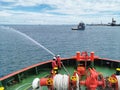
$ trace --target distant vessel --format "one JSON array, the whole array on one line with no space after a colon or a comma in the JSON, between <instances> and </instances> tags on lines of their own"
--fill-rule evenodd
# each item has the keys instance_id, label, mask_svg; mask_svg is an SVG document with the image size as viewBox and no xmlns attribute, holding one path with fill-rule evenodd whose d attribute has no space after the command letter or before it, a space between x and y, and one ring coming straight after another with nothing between
<instances>
[{"instance_id":1,"label":"distant vessel","mask_svg":"<svg viewBox=\"0 0 120 90\"><path fill-rule=\"evenodd\" d=\"M85 24L82 22L80 22L78 26L76 28L72 28L72 30L85 30Z\"/></svg>"},{"instance_id":2,"label":"distant vessel","mask_svg":"<svg viewBox=\"0 0 120 90\"><path fill-rule=\"evenodd\" d=\"M99 24L86 24L89 26L120 26L120 24L117 24L115 19L113 18L112 17L112 22L106 23L108 24L103 24L102 22Z\"/></svg>"},{"instance_id":3,"label":"distant vessel","mask_svg":"<svg viewBox=\"0 0 120 90\"><path fill-rule=\"evenodd\" d=\"M115 21L113 17L112 20L112 22L107 25L114 26L120 26L120 24L116 24L116 19Z\"/></svg>"}]
</instances>

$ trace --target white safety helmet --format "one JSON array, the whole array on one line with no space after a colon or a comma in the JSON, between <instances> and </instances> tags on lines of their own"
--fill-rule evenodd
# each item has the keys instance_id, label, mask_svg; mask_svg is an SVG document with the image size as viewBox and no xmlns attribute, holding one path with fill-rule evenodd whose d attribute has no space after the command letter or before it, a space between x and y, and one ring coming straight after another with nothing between
<instances>
[{"instance_id":1,"label":"white safety helmet","mask_svg":"<svg viewBox=\"0 0 120 90\"><path fill-rule=\"evenodd\" d=\"M53 60L56 60L56 57L53 57Z\"/></svg>"},{"instance_id":2,"label":"white safety helmet","mask_svg":"<svg viewBox=\"0 0 120 90\"><path fill-rule=\"evenodd\" d=\"M60 57L60 55L57 55L57 57Z\"/></svg>"}]
</instances>

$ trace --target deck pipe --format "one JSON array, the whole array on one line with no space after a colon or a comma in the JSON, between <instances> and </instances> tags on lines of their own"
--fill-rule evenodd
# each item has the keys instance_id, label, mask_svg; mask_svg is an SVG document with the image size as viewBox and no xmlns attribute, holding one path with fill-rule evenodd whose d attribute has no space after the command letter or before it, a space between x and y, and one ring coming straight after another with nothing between
<instances>
[{"instance_id":1,"label":"deck pipe","mask_svg":"<svg viewBox=\"0 0 120 90\"><path fill-rule=\"evenodd\" d=\"M79 61L80 61L81 57L80 52L78 50L76 53L76 60Z\"/></svg>"},{"instance_id":2,"label":"deck pipe","mask_svg":"<svg viewBox=\"0 0 120 90\"><path fill-rule=\"evenodd\" d=\"M88 90L97 90L95 89L99 86L102 86L104 88L105 87L105 83L104 79L100 80L98 80L98 76L99 74L100 73L96 72L96 70L92 68L93 69L89 68L89 72L90 74L91 75L87 76L86 80L80 81L80 85L85 85L86 86Z\"/></svg>"},{"instance_id":3,"label":"deck pipe","mask_svg":"<svg viewBox=\"0 0 120 90\"><path fill-rule=\"evenodd\" d=\"M91 64L92 67L94 67L94 52L91 52L90 54L90 58L92 63Z\"/></svg>"}]
</instances>

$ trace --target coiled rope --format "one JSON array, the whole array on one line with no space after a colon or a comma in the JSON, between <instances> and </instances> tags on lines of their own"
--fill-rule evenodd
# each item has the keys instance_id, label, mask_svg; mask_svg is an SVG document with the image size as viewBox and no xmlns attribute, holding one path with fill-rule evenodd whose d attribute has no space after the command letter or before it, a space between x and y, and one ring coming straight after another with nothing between
<instances>
[{"instance_id":1,"label":"coiled rope","mask_svg":"<svg viewBox=\"0 0 120 90\"><path fill-rule=\"evenodd\" d=\"M58 74L54 76L53 85L54 89L59 90L68 90L69 80L69 76L65 75Z\"/></svg>"},{"instance_id":2,"label":"coiled rope","mask_svg":"<svg viewBox=\"0 0 120 90\"><path fill-rule=\"evenodd\" d=\"M33 90L42 90L42 88L39 84L40 79L39 78L35 78L32 83L32 86Z\"/></svg>"}]
</instances>

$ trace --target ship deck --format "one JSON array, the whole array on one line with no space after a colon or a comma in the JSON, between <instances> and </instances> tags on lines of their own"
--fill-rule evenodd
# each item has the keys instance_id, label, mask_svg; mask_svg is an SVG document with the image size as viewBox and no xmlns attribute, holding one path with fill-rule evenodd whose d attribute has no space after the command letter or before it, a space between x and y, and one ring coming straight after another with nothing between
<instances>
[{"instance_id":1,"label":"ship deck","mask_svg":"<svg viewBox=\"0 0 120 90\"><path fill-rule=\"evenodd\" d=\"M20 70L10 74L1 78L0 79L0 86L4 86L5 88L5 90L32 90L31 85L34 79L36 78L40 78L45 77L49 75L50 75L50 70L51 72L52 68L51 64L52 60L47 60L49 61L41 62L36 64ZM99 58L96 58L94 61L94 67L98 73L99 71L103 76L105 78L110 76L115 73L116 73L116 68L120 67L120 61L118 60L113 60L102 58L103 59ZM61 60L63 64L69 73L71 77L72 76L74 71L75 71L76 67L78 64L78 62L76 62L76 58L74 57L70 58L62 58ZM87 68L91 67L91 61L89 60L87 61L82 60L84 61L80 61L81 64L85 64L86 61L86 69ZM68 74L65 70L63 66L59 71L60 74ZM47 87L42 87L42 90L48 90ZM85 87L83 86L80 87L82 88L80 89L85 90ZM110 89L105 89L108 90ZM101 90L100 88L99 90Z\"/></svg>"},{"instance_id":2,"label":"ship deck","mask_svg":"<svg viewBox=\"0 0 120 90\"><path fill-rule=\"evenodd\" d=\"M31 85L32 82L34 78L38 77L39 78L44 77L48 75L49 75L50 71L50 69L49 68L45 68L38 73L40 74L30 76L23 80L19 83L14 85L7 88L7 90L32 90ZM104 66L95 66L95 67L97 71L102 73L104 77L112 75L114 72L115 74L115 69ZM75 68L70 65L67 66L65 66L69 73L70 73L71 77L73 73L75 69L73 69ZM61 70L59 70L59 73L62 74L67 74L67 72L63 69L65 68L61 68ZM47 87L42 87L42 90L48 90ZM84 89L85 87L84 86L80 88L83 90L86 90Z\"/></svg>"}]
</instances>

